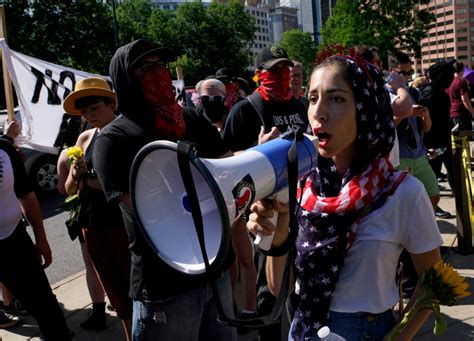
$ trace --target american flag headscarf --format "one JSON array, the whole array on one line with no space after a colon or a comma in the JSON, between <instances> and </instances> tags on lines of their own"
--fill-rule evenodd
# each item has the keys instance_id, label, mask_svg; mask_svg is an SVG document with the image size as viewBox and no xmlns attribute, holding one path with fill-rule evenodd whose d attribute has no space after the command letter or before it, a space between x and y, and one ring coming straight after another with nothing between
<instances>
[{"instance_id":1,"label":"american flag headscarf","mask_svg":"<svg viewBox=\"0 0 474 341\"><path fill-rule=\"evenodd\" d=\"M336 172L336 168L331 159L319 157L316 171L307 178L305 185L298 193L301 198L301 207L298 217L300 227L296 243L297 254L295 262L297 278L300 288L299 295L300 301L296 310L291 334L295 340L304 340L307 336L315 335L320 328L328 325L329 307L347 251L356 233L358 218L366 211L374 210L371 203L392 193L406 174L395 171L388 159L388 155L393 146L395 130L391 105L389 96L384 87L384 82L378 70L371 65L351 56L338 56L329 57L321 66L336 60L349 66L356 106L357 134L355 144L355 157L345 176L341 178Z\"/></svg>"}]
</instances>

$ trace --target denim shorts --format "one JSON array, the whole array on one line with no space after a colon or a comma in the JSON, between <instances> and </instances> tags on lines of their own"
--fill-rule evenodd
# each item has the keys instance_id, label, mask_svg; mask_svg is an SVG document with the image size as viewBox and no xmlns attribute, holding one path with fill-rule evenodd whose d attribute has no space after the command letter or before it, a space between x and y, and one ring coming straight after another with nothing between
<instances>
[{"instance_id":1,"label":"denim shorts","mask_svg":"<svg viewBox=\"0 0 474 341\"><path fill-rule=\"evenodd\" d=\"M387 310L386 312L378 314L364 313L366 312L350 313L330 312L329 326L331 333L336 335L347 341L382 341L396 323L392 310ZM314 335L309 335L304 340L313 341L318 341L320 340L315 331ZM291 327L288 340L294 340L291 336Z\"/></svg>"}]
</instances>

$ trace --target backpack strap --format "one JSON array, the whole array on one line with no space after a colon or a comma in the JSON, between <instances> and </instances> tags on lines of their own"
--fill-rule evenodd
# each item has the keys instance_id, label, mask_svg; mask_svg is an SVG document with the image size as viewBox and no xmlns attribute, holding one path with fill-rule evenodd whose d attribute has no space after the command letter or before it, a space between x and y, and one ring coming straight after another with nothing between
<instances>
[{"instance_id":1,"label":"backpack strap","mask_svg":"<svg viewBox=\"0 0 474 341\"><path fill-rule=\"evenodd\" d=\"M260 118L262 125L266 132L265 122L263 118L264 107L263 98L262 98L260 93L256 92L248 96L247 99L257 113Z\"/></svg>"}]
</instances>

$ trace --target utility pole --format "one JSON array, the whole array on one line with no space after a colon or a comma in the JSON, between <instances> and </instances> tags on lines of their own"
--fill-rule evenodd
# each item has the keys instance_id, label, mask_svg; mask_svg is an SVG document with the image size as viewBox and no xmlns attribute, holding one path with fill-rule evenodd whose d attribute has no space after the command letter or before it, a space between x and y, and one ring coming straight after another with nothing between
<instances>
[{"instance_id":1,"label":"utility pole","mask_svg":"<svg viewBox=\"0 0 474 341\"><path fill-rule=\"evenodd\" d=\"M115 48L117 49L119 46L118 27L116 15L116 11L115 0L111 0L112 9L113 15L113 24L115 43Z\"/></svg>"}]
</instances>

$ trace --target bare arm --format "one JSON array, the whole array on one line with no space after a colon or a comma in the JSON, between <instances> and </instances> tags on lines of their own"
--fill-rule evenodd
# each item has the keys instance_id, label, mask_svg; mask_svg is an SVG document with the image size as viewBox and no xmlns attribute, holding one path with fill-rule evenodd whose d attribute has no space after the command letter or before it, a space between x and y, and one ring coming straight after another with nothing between
<instances>
[{"instance_id":1,"label":"bare arm","mask_svg":"<svg viewBox=\"0 0 474 341\"><path fill-rule=\"evenodd\" d=\"M433 265L441 259L439 250L438 248L421 254L411 254L411 257L416 270L419 276L425 270ZM406 327L403 331L395 340L411 340L416 334L423 325L431 312L430 310L423 310L418 312L412 320L408 323ZM418 283L416 288L406 307L405 312L409 310L416 300L420 294L422 289Z\"/></svg>"},{"instance_id":2,"label":"bare arm","mask_svg":"<svg viewBox=\"0 0 474 341\"><path fill-rule=\"evenodd\" d=\"M395 100L392 104L393 113L395 118L396 118L395 123L400 123L397 119L402 119L408 117L412 115L412 103L410 94L408 90L405 85L405 78L402 76L392 71L390 75L390 80L387 84L390 86L397 96Z\"/></svg>"},{"instance_id":3,"label":"bare arm","mask_svg":"<svg viewBox=\"0 0 474 341\"><path fill-rule=\"evenodd\" d=\"M472 117L474 117L474 111L472 107L472 105L468 94L467 92L461 95L462 102L467 109L471 114Z\"/></svg>"},{"instance_id":4,"label":"bare arm","mask_svg":"<svg viewBox=\"0 0 474 341\"><path fill-rule=\"evenodd\" d=\"M38 254L39 263L43 265L43 268L47 268L51 264L52 260L52 255L51 251L46 235L44 227L43 222L40 206L37 198L34 192L31 192L18 199L21 208L26 218L32 227L35 238L35 243Z\"/></svg>"},{"instance_id":5,"label":"bare arm","mask_svg":"<svg viewBox=\"0 0 474 341\"><path fill-rule=\"evenodd\" d=\"M425 106L414 105L413 108L413 114L421 118L422 120L422 132L424 133L428 132L431 128L432 124L432 122L429 111Z\"/></svg>"},{"instance_id":6,"label":"bare arm","mask_svg":"<svg viewBox=\"0 0 474 341\"><path fill-rule=\"evenodd\" d=\"M273 247L277 247L282 245L288 237L289 216L288 211L288 205L280 203L276 200L267 200L254 203L251 208L253 213L250 216L247 226L250 232L254 234L259 233L263 235L269 235L273 232L275 232L272 244ZM279 257L267 257L266 264L266 275L269 289L273 295L278 296L280 290L287 254ZM274 214L274 209L279 213L276 227L269 220Z\"/></svg>"},{"instance_id":7,"label":"bare arm","mask_svg":"<svg viewBox=\"0 0 474 341\"><path fill-rule=\"evenodd\" d=\"M87 173L87 167L84 158L79 158L73 162L69 168L68 174L64 186L66 191L68 195L72 195L82 189L81 179ZM90 142L91 137L92 137L95 130L91 129L80 134L75 144L77 146L81 147L85 151Z\"/></svg>"}]
</instances>

